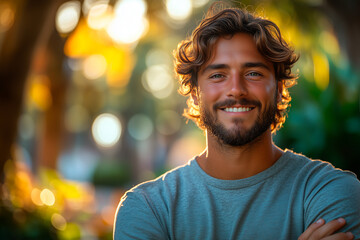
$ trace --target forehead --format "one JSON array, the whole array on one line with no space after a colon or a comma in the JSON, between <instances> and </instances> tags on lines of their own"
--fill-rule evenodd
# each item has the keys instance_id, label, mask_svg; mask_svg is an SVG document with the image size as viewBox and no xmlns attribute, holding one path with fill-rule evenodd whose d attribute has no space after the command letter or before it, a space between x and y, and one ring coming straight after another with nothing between
<instances>
[{"instance_id":1,"label":"forehead","mask_svg":"<svg viewBox=\"0 0 360 240\"><path fill-rule=\"evenodd\" d=\"M211 55L208 61L201 67L200 71L204 70L208 65L213 64L226 64L230 65L239 64L244 64L250 62L260 62L265 64L271 69L273 69L273 65L270 61L266 60L264 56L259 52L256 46L254 38L250 34L244 33L238 33L232 36L228 36L220 37L215 43L212 47L211 51Z\"/></svg>"}]
</instances>

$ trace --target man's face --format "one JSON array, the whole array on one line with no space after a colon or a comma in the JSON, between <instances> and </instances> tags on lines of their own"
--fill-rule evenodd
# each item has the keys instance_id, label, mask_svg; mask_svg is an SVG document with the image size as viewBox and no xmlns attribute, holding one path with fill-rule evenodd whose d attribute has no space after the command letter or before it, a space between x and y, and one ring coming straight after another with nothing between
<instances>
[{"instance_id":1,"label":"man's face","mask_svg":"<svg viewBox=\"0 0 360 240\"><path fill-rule=\"evenodd\" d=\"M233 146L242 146L251 142L259 137L266 131L270 130L270 125L274 120L279 93L282 89L280 84L278 85L275 79L274 69L272 63L266 60L258 51L253 39L250 35L243 33L239 33L230 38L219 38L214 47L213 57L201 68L198 74L198 84L197 95L192 95L195 103L199 105L201 122L210 134L218 138L222 143Z\"/></svg>"}]
</instances>

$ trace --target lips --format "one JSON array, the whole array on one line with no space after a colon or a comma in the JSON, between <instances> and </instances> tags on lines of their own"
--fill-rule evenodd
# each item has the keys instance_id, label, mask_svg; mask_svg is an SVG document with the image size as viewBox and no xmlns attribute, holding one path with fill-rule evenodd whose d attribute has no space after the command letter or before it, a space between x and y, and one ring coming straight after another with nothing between
<instances>
[{"instance_id":1,"label":"lips","mask_svg":"<svg viewBox=\"0 0 360 240\"><path fill-rule=\"evenodd\" d=\"M227 112L247 112L252 110L256 107L261 107L261 103L257 101L253 100L245 99L236 100L232 99L226 99L226 100L219 102L215 103L213 107L214 107L214 110L220 109Z\"/></svg>"},{"instance_id":2,"label":"lips","mask_svg":"<svg viewBox=\"0 0 360 240\"><path fill-rule=\"evenodd\" d=\"M224 110L226 112L247 112L252 110L253 109L255 108L251 107L228 107L221 110Z\"/></svg>"}]
</instances>

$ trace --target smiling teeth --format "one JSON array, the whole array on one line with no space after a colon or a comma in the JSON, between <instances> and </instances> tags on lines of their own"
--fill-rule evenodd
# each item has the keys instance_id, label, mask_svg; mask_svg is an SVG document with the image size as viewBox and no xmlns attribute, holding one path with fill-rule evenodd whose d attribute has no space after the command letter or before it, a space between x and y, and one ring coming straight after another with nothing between
<instances>
[{"instance_id":1,"label":"smiling teeth","mask_svg":"<svg viewBox=\"0 0 360 240\"><path fill-rule=\"evenodd\" d=\"M228 112L246 112L251 110L251 108L247 107L241 107L237 108L225 108L225 111Z\"/></svg>"}]
</instances>

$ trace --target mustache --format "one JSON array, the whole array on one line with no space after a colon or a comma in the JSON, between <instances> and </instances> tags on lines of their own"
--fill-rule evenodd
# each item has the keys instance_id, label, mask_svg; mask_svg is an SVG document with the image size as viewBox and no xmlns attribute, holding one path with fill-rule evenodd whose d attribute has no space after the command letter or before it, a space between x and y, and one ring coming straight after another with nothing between
<instances>
[{"instance_id":1,"label":"mustache","mask_svg":"<svg viewBox=\"0 0 360 240\"><path fill-rule=\"evenodd\" d=\"M214 109L215 110L219 108L231 107L232 106L237 104L240 105L253 105L257 107L261 108L262 104L259 101L247 99L245 98L241 98L243 99L234 100L236 99L228 99L215 103L213 107Z\"/></svg>"}]
</instances>

